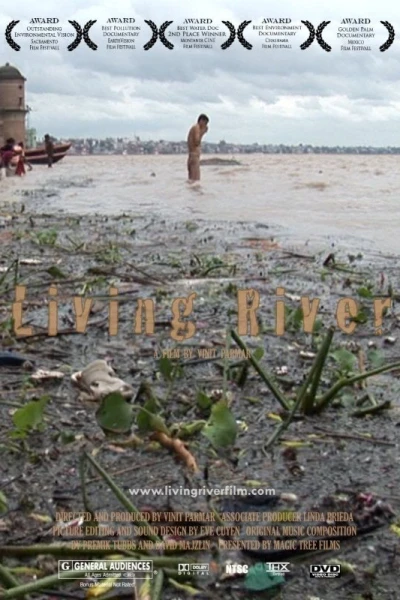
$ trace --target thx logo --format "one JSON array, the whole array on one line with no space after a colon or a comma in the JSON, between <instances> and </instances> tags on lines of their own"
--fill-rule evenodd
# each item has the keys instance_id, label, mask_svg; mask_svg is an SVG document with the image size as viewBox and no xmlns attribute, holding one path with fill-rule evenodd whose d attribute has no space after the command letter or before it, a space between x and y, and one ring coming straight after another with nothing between
<instances>
[{"instance_id":1,"label":"thx logo","mask_svg":"<svg viewBox=\"0 0 400 600\"><path fill-rule=\"evenodd\" d=\"M248 565L244 565L233 563L235 564L226 564L225 567L225 572L228 574L247 574L249 569Z\"/></svg>"},{"instance_id":2,"label":"thx logo","mask_svg":"<svg viewBox=\"0 0 400 600\"><path fill-rule=\"evenodd\" d=\"M288 567L290 563L265 563L266 571L272 573L288 573L290 572Z\"/></svg>"}]
</instances>

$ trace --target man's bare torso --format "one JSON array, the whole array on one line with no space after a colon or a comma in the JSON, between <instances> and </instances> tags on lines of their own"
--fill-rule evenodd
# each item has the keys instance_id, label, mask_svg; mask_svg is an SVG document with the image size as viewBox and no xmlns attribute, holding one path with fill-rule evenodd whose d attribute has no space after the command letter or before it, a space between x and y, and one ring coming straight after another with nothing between
<instances>
[{"instance_id":1,"label":"man's bare torso","mask_svg":"<svg viewBox=\"0 0 400 600\"><path fill-rule=\"evenodd\" d=\"M201 142L201 134L199 124L194 124L189 131L187 140L188 150L189 154L200 156Z\"/></svg>"}]
</instances>

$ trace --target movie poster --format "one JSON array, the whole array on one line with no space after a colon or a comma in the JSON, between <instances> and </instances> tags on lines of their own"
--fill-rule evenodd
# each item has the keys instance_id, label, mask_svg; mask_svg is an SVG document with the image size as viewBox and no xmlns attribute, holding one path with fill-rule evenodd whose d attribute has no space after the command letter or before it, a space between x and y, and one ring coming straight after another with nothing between
<instances>
[{"instance_id":1,"label":"movie poster","mask_svg":"<svg viewBox=\"0 0 400 600\"><path fill-rule=\"evenodd\" d=\"M0 13L0 456L0 598L13 599L247 600L253 598L291 600L398 600L399 542L399 287L398 266L399 184L399 94L396 80L400 57L399 18L393 2L277 3L121 1L3 4Z\"/></svg>"}]
</instances>

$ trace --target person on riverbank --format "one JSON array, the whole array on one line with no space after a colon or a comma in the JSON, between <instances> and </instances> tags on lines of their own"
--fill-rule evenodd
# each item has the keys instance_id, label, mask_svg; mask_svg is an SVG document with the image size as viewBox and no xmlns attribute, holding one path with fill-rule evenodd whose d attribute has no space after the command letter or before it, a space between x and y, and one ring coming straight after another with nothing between
<instances>
[{"instance_id":1,"label":"person on riverbank","mask_svg":"<svg viewBox=\"0 0 400 600\"><path fill-rule=\"evenodd\" d=\"M33 167L32 166L26 158L25 150L25 146L23 142L19 142L19 146L20 146L22 150L21 155L22 153L23 165L27 167L29 171L32 171Z\"/></svg>"},{"instance_id":2,"label":"person on riverbank","mask_svg":"<svg viewBox=\"0 0 400 600\"><path fill-rule=\"evenodd\" d=\"M15 155L14 148L15 142L14 138L8 138L5 145L0 148L0 164L1 174L7 175L11 166L11 161Z\"/></svg>"},{"instance_id":3,"label":"person on riverbank","mask_svg":"<svg viewBox=\"0 0 400 600\"><path fill-rule=\"evenodd\" d=\"M187 165L189 184L200 180L200 160L201 142L203 137L208 130L209 119L205 114L201 114L198 118L197 123L190 128L187 139L188 151L188 158Z\"/></svg>"},{"instance_id":4,"label":"person on riverbank","mask_svg":"<svg viewBox=\"0 0 400 600\"><path fill-rule=\"evenodd\" d=\"M24 163L24 154L23 145L19 144L15 145L13 149L15 154L12 160L12 164L15 164L15 175L20 176L25 175L26 173Z\"/></svg>"},{"instance_id":5,"label":"person on riverbank","mask_svg":"<svg viewBox=\"0 0 400 600\"><path fill-rule=\"evenodd\" d=\"M47 153L48 161L48 167L51 168L53 163L54 151L54 145L51 139L49 134L46 134L44 137L46 153Z\"/></svg>"}]
</instances>

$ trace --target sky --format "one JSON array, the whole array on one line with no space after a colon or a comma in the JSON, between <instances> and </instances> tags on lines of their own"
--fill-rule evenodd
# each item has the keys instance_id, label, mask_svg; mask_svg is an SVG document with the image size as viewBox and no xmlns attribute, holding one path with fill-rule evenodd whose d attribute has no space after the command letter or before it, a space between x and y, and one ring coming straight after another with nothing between
<instances>
[{"instance_id":1,"label":"sky","mask_svg":"<svg viewBox=\"0 0 400 600\"><path fill-rule=\"evenodd\" d=\"M4 35L0 36L1 63L9 62L20 70L26 78L26 102L31 107L30 122L40 136L47 132L57 138L84 137L132 137L137 134L142 139L181 141L186 138L187 131L200 113L206 113L210 119L207 141L216 142L223 140L234 143L339 145L400 146L400 13L392 0L350 2L343 0L321 4L314 0L262 2L258 0L193 0L187 5L177 0L118 0L74 0L42 1L34 7L32 0L21 0L17 3L2 3L0 10L0 28L3 32L12 19L21 21L13 31L25 31L30 19L36 17L58 17L65 32L75 32L67 20L76 20L83 25L90 20L97 20L89 35L99 48L94 52L82 42L75 51L69 53L66 47L72 39L61 40L59 51L31 51L28 38L14 38L22 47L18 53L6 44ZM167 20L175 21L170 30L186 18L212 18L214 23L229 20L237 27L244 19L253 21L245 30L245 37L254 47L249 51L236 42L226 50L220 49L221 37L213 49L184 49L175 42L175 48L170 51L158 42L149 52L142 47L151 38L151 31L143 19L151 19L158 25ZM261 49L262 38L251 27L270 17L291 18L295 25L306 19L316 26L323 21L332 21L324 32L324 40L334 48L328 54L315 42L305 51L298 47L309 35L304 29L294 37L292 49ZM342 18L370 18L376 36L370 41L372 52L341 52L336 32ZM141 28L135 50L106 50L107 41L101 29L109 17L134 17ZM397 37L388 52L379 52L379 46L387 39L388 31L379 23L383 20L392 23Z\"/></svg>"}]
</instances>

